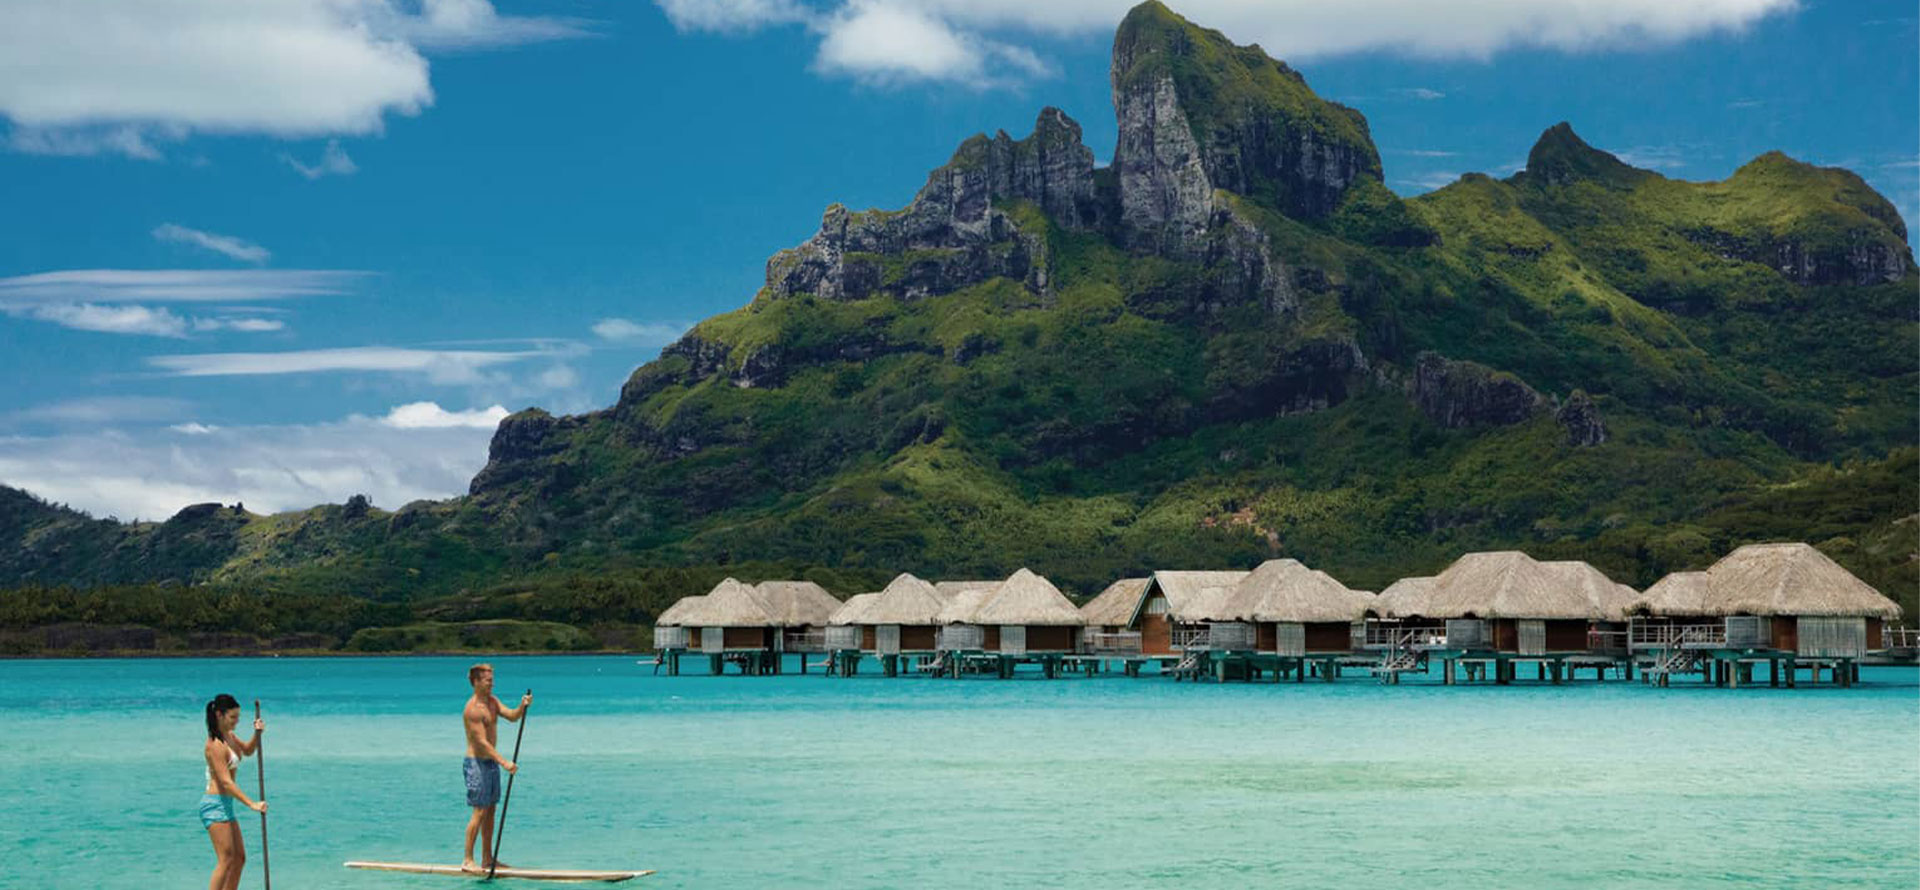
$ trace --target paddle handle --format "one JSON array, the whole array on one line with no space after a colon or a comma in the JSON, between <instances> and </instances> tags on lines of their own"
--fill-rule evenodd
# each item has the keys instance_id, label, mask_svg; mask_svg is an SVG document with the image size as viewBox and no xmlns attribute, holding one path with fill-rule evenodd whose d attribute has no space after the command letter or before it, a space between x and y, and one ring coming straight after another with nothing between
<instances>
[{"instance_id":1,"label":"paddle handle","mask_svg":"<svg viewBox=\"0 0 1920 890\"><path fill-rule=\"evenodd\" d=\"M528 716L527 712L524 708L519 718L512 761L516 766L515 772L509 774L507 788L502 801L499 819L494 836L494 847L488 863L488 874L489 880L493 879L498 863L498 853L502 843L507 812L510 802L514 780L517 776L517 766L520 755L521 742L523 738ZM531 696L531 689L527 688L526 696Z\"/></svg>"},{"instance_id":2,"label":"paddle handle","mask_svg":"<svg viewBox=\"0 0 1920 890\"><path fill-rule=\"evenodd\" d=\"M260 815L261 823L261 843L262 869L266 890L271 890L270 859L268 852L267 821L267 814L263 811ZM258 799L264 803L266 799L264 776L264 737L263 733L255 751L259 790ZM255 699L254 704L256 721L260 719L261 713L259 700Z\"/></svg>"}]
</instances>

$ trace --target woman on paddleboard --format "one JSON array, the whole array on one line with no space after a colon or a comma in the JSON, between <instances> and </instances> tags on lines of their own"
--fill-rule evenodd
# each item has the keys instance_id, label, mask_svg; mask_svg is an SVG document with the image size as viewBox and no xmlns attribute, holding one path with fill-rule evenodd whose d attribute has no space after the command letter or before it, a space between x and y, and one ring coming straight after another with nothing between
<instances>
[{"instance_id":1,"label":"woman on paddleboard","mask_svg":"<svg viewBox=\"0 0 1920 890\"><path fill-rule=\"evenodd\" d=\"M233 734L241 716L239 702L229 694L220 694L206 704L205 714L207 737L203 750L206 767L206 783L199 807L199 816L213 844L217 862L210 879L209 890L237 890L246 856L241 833L235 814L235 801L256 812L266 813L266 801L250 801L236 782L236 771L241 758L254 753L258 748L264 727L263 720L254 719L252 740L242 742Z\"/></svg>"}]
</instances>

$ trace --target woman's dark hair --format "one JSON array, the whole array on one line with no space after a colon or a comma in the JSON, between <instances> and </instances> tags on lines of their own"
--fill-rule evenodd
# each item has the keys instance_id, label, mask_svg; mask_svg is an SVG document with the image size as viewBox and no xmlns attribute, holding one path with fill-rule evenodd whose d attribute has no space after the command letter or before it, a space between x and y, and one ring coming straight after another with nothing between
<instances>
[{"instance_id":1,"label":"woman's dark hair","mask_svg":"<svg viewBox=\"0 0 1920 890\"><path fill-rule=\"evenodd\" d=\"M220 725L220 715L228 710L240 708L239 702L231 695L223 693L218 695L207 703L205 716L208 735L211 740L223 740Z\"/></svg>"}]
</instances>

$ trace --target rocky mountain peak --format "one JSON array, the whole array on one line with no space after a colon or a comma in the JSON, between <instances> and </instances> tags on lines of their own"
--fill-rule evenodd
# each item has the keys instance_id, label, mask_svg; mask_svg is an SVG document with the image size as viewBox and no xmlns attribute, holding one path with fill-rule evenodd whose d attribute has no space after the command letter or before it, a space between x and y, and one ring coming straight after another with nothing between
<instances>
[{"instance_id":1,"label":"rocky mountain peak","mask_svg":"<svg viewBox=\"0 0 1920 890\"><path fill-rule=\"evenodd\" d=\"M1381 177L1380 161L1363 116L1354 110L1317 97L1300 74L1255 46L1236 46L1220 32L1193 25L1156 1L1135 6L1116 31L1111 77L1119 134L1113 166L1119 179L1122 229L1134 247L1192 255L1200 246L1215 208L1214 189L1251 197L1297 219L1328 217L1359 179Z\"/></svg>"},{"instance_id":2,"label":"rocky mountain peak","mask_svg":"<svg viewBox=\"0 0 1920 890\"><path fill-rule=\"evenodd\" d=\"M1576 134L1568 122L1563 121L1545 130L1530 151L1523 175L1525 179L1542 185L1559 186L1581 181L1590 181L1626 188L1657 174L1633 167L1619 160L1615 155L1593 147Z\"/></svg>"},{"instance_id":3,"label":"rocky mountain peak","mask_svg":"<svg viewBox=\"0 0 1920 890\"><path fill-rule=\"evenodd\" d=\"M1014 199L1038 205L1057 226L1092 229L1101 222L1094 190L1092 152L1081 141L1081 127L1057 107L1041 111L1032 134L1017 141L1003 131L991 137L979 133L962 142L947 164L933 170L913 201L904 210L852 212L837 203L826 210L819 232L802 245L776 254L767 264L767 294L774 298L803 293L834 300L855 300L885 292L906 299L938 295L999 275L1024 281L1039 294L1047 290L1046 269L1035 260L1042 246L1036 233L1023 233L995 203ZM911 253L913 262L899 261Z\"/></svg>"}]
</instances>

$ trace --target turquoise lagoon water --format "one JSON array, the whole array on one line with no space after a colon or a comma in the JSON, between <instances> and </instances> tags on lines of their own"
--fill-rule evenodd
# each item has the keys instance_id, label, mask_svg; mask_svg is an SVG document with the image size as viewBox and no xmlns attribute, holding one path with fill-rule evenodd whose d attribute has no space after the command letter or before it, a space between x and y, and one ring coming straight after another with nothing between
<instances>
[{"instance_id":1,"label":"turquoise lagoon water","mask_svg":"<svg viewBox=\"0 0 1920 890\"><path fill-rule=\"evenodd\" d=\"M1920 673L1870 669L1856 689L1654 689L1635 684L1491 687L1381 686L1362 676L1332 684L1196 685L1156 677L992 680L659 676L630 657L495 658L501 691L536 690L502 856L524 866L659 869L641 887L1423 887L1874 887L1920 887ZM272 873L281 888L421 888L466 885L467 879L345 871L346 858L455 862L465 815L459 765L465 658L0 661L0 717L7 732L0 768L4 887L203 887L213 856L193 809L200 792L201 702L220 690L266 703ZM242 820L252 857L243 886L259 886L258 819Z\"/></svg>"}]
</instances>

